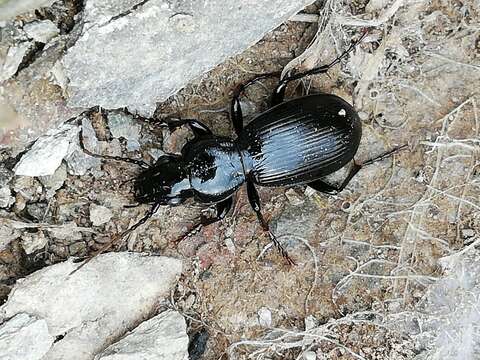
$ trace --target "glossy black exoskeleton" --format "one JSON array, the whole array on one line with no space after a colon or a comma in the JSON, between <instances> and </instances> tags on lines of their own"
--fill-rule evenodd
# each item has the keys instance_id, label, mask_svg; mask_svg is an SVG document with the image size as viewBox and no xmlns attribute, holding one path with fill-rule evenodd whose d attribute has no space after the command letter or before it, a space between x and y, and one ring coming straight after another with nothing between
<instances>
[{"instance_id":1,"label":"glossy black exoskeleton","mask_svg":"<svg viewBox=\"0 0 480 360\"><path fill-rule=\"evenodd\" d=\"M283 102L286 85L291 81L307 75L325 73L351 51L356 44L352 44L349 49L331 63L300 74L289 76L280 81L272 96L272 107L254 118L247 126L243 127L243 119L239 97L244 88L255 81L269 75L262 75L236 89L231 105L231 118L237 137L235 139L216 136L203 124L195 120L168 121L167 125L172 129L187 123L195 136L183 148L180 155L167 154L140 173L134 182L134 196L137 203L152 204L152 208L130 231L142 224L162 205L178 205L191 197L197 202L216 205L216 217L202 220L202 224L206 225L223 218L232 207L232 196L241 185L246 183L249 201L259 220L262 227L287 259L292 262L271 231L262 215L259 197L255 186L288 186L306 184L319 191L331 194L342 190L362 166L380 160L393 153L396 149L360 164L355 163L341 186L328 185L322 178L338 170L353 160L360 143L362 131L361 121L353 107L338 96L327 94L310 95Z\"/></svg>"}]
</instances>

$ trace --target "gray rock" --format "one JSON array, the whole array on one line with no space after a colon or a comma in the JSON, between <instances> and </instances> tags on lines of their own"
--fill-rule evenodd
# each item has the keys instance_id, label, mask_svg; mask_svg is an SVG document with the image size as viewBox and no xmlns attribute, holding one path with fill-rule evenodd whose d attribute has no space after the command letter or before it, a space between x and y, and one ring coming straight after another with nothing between
<instances>
[{"instance_id":1,"label":"gray rock","mask_svg":"<svg viewBox=\"0 0 480 360\"><path fill-rule=\"evenodd\" d=\"M311 351L307 351L303 353L302 356L304 360L316 360L317 358L316 354L314 353L316 352Z\"/></svg>"},{"instance_id":2,"label":"gray rock","mask_svg":"<svg viewBox=\"0 0 480 360\"><path fill-rule=\"evenodd\" d=\"M85 175L89 170L94 169L98 172L100 171L101 159L93 157L85 153L80 146L78 137L76 137L71 145L71 152L65 159L67 163L69 174L81 176ZM82 119L82 129L83 141L86 148L94 153L98 153L100 148L99 142L96 136L95 131L89 119Z\"/></svg>"},{"instance_id":3,"label":"gray rock","mask_svg":"<svg viewBox=\"0 0 480 360\"><path fill-rule=\"evenodd\" d=\"M319 216L319 209L314 199L310 198L306 198L304 203L300 206L293 205L287 206L276 222L276 224L272 224L276 228L275 232L278 237L283 237L284 235L286 239L291 238L287 235L292 235L293 237L298 236L308 239L312 236L316 228Z\"/></svg>"},{"instance_id":4,"label":"gray rock","mask_svg":"<svg viewBox=\"0 0 480 360\"><path fill-rule=\"evenodd\" d=\"M54 196L56 191L62 187L66 179L67 175L67 171L65 163L62 163L58 168L53 175L39 177L40 181L46 189L47 198Z\"/></svg>"},{"instance_id":5,"label":"gray rock","mask_svg":"<svg viewBox=\"0 0 480 360\"><path fill-rule=\"evenodd\" d=\"M48 6L52 4L55 0L24 0L20 1L14 0L4 0L0 2L0 21L8 20L22 13L42 7Z\"/></svg>"},{"instance_id":6,"label":"gray rock","mask_svg":"<svg viewBox=\"0 0 480 360\"><path fill-rule=\"evenodd\" d=\"M32 43L28 42L22 42L15 46L11 46L8 51L6 57L3 62L0 73L0 82L7 80L11 77L17 72L18 68L26 54L32 45Z\"/></svg>"},{"instance_id":7,"label":"gray rock","mask_svg":"<svg viewBox=\"0 0 480 360\"><path fill-rule=\"evenodd\" d=\"M134 7L139 4L143 2L143 0L97 0L93 1L86 1L84 11L85 21L87 24L91 23L104 24L109 21L113 17L127 12Z\"/></svg>"},{"instance_id":8,"label":"gray rock","mask_svg":"<svg viewBox=\"0 0 480 360\"><path fill-rule=\"evenodd\" d=\"M28 232L23 234L21 240L21 244L26 254L32 254L35 252L44 248L48 241L48 239L44 236L43 232L39 231L39 232L32 233L28 233Z\"/></svg>"},{"instance_id":9,"label":"gray rock","mask_svg":"<svg viewBox=\"0 0 480 360\"><path fill-rule=\"evenodd\" d=\"M0 145L6 145L12 148L14 156L24 149L27 144L59 125L64 121L77 115L84 110L68 108L61 88L56 85L51 74L54 65L63 54L68 40L68 36L57 36L49 42L47 46L40 52L35 53L34 62L24 68L15 76L4 82L0 82L0 120L3 124L0 128ZM0 48L3 43L0 39ZM0 70L2 65L0 59Z\"/></svg>"},{"instance_id":10,"label":"gray rock","mask_svg":"<svg viewBox=\"0 0 480 360\"><path fill-rule=\"evenodd\" d=\"M138 359L147 360L167 359L172 360L183 360L188 359L188 347L189 339L186 333L186 324L184 318L176 311L168 310L142 323L126 336L116 343L110 346L99 355L95 357L95 360L134 360Z\"/></svg>"},{"instance_id":11,"label":"gray rock","mask_svg":"<svg viewBox=\"0 0 480 360\"><path fill-rule=\"evenodd\" d=\"M190 81L204 73L231 56L235 55L262 38L265 34L314 1L310 0L261 0L244 4L234 0L194 0L180 1L152 0L145 2L126 0L115 2L88 0L85 7L88 21L83 34L65 56L63 62L69 81L68 92L71 96L69 105L75 107L89 107L99 105L110 110L125 107L146 116L151 116L158 102L164 100L186 85Z\"/></svg>"},{"instance_id":12,"label":"gray rock","mask_svg":"<svg viewBox=\"0 0 480 360\"><path fill-rule=\"evenodd\" d=\"M113 215L112 211L108 208L103 206L92 204L90 206L90 221L92 222L93 226L99 226L109 222Z\"/></svg>"},{"instance_id":13,"label":"gray rock","mask_svg":"<svg viewBox=\"0 0 480 360\"><path fill-rule=\"evenodd\" d=\"M0 359L11 360L40 360L47 352L55 340L49 333L46 321L27 314L19 314L0 326Z\"/></svg>"},{"instance_id":14,"label":"gray rock","mask_svg":"<svg viewBox=\"0 0 480 360\"><path fill-rule=\"evenodd\" d=\"M74 242L82 240L82 230L87 231L87 229L78 227L75 222L66 222L61 225L63 226L48 228L47 230L50 236L56 239L62 240L61 242L64 244L73 244Z\"/></svg>"},{"instance_id":15,"label":"gray rock","mask_svg":"<svg viewBox=\"0 0 480 360\"><path fill-rule=\"evenodd\" d=\"M0 251L4 250L8 247L11 242L20 236L20 231L12 226L12 221L7 219L4 219L0 218Z\"/></svg>"},{"instance_id":16,"label":"gray rock","mask_svg":"<svg viewBox=\"0 0 480 360\"><path fill-rule=\"evenodd\" d=\"M108 123L111 134L116 138L123 138L127 140L127 150L130 151L138 150L140 147L140 142L139 144L141 127L138 123L136 123L132 116L121 113L110 113L108 116Z\"/></svg>"},{"instance_id":17,"label":"gray rock","mask_svg":"<svg viewBox=\"0 0 480 360\"><path fill-rule=\"evenodd\" d=\"M11 206L15 201L15 198L12 196L10 188L7 186L2 186L4 187L0 187L0 208L7 208Z\"/></svg>"},{"instance_id":18,"label":"gray rock","mask_svg":"<svg viewBox=\"0 0 480 360\"><path fill-rule=\"evenodd\" d=\"M20 160L16 165L14 170L16 175L33 176L44 176L54 174L64 158L70 153L70 145L74 140L78 133L78 126L63 124L59 128L49 131L46 135L39 138L28 152L22 156Z\"/></svg>"},{"instance_id":19,"label":"gray rock","mask_svg":"<svg viewBox=\"0 0 480 360\"><path fill-rule=\"evenodd\" d=\"M41 21L36 21L29 23L25 24L23 28L29 37L38 42L46 43L54 37L58 35L60 31L57 27L52 21L48 20Z\"/></svg>"},{"instance_id":20,"label":"gray rock","mask_svg":"<svg viewBox=\"0 0 480 360\"><path fill-rule=\"evenodd\" d=\"M267 327L271 327L272 325L272 314L270 310L266 307L261 307L258 311L257 313L260 326Z\"/></svg>"},{"instance_id":21,"label":"gray rock","mask_svg":"<svg viewBox=\"0 0 480 360\"><path fill-rule=\"evenodd\" d=\"M471 238L475 236L475 230L473 229L462 229L461 232L463 238L466 239Z\"/></svg>"},{"instance_id":22,"label":"gray rock","mask_svg":"<svg viewBox=\"0 0 480 360\"><path fill-rule=\"evenodd\" d=\"M67 359L76 360L91 359L100 351L110 345L111 339L119 338L135 325L152 313L159 299L168 295L172 284L182 271L182 262L171 258L132 253L110 253L98 256L77 272L70 274L78 265L71 260L50 266L34 273L17 283L10 294L8 301L0 308L0 318L9 318L21 313L25 313L43 319L47 324L50 335L54 337L64 336L52 345L42 360L54 360Z\"/></svg>"},{"instance_id":23,"label":"gray rock","mask_svg":"<svg viewBox=\"0 0 480 360\"><path fill-rule=\"evenodd\" d=\"M165 152L163 150L155 148L148 150L149 155L153 158L154 161L157 161L161 156L165 155Z\"/></svg>"}]
</instances>

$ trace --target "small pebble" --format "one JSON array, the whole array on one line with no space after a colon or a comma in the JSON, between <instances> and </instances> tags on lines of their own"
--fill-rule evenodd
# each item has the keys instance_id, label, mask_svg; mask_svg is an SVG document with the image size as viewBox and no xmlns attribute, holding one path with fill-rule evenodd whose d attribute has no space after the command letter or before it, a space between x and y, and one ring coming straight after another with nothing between
<instances>
[{"instance_id":1,"label":"small pebble","mask_svg":"<svg viewBox=\"0 0 480 360\"><path fill-rule=\"evenodd\" d=\"M308 352L304 352L303 355L302 354L304 360L316 360L316 356L315 352L311 351L306 351Z\"/></svg>"},{"instance_id":2,"label":"small pebble","mask_svg":"<svg viewBox=\"0 0 480 360\"><path fill-rule=\"evenodd\" d=\"M308 331L318 326L318 320L312 315L310 315L306 317L304 321L305 325L305 331Z\"/></svg>"},{"instance_id":3,"label":"small pebble","mask_svg":"<svg viewBox=\"0 0 480 360\"><path fill-rule=\"evenodd\" d=\"M358 111L358 115L360 119L360 120L365 121L369 118L369 116L366 112L360 111L359 113Z\"/></svg>"},{"instance_id":4,"label":"small pebble","mask_svg":"<svg viewBox=\"0 0 480 360\"><path fill-rule=\"evenodd\" d=\"M292 206L297 206L303 204L305 199L292 188L290 188L285 192L285 196L286 196L290 204L294 205Z\"/></svg>"},{"instance_id":5,"label":"small pebble","mask_svg":"<svg viewBox=\"0 0 480 360\"><path fill-rule=\"evenodd\" d=\"M111 210L103 206L98 205L94 204L90 204L90 221L92 222L93 226L98 226L102 225L106 223L111 219L113 215Z\"/></svg>"},{"instance_id":6,"label":"small pebble","mask_svg":"<svg viewBox=\"0 0 480 360\"><path fill-rule=\"evenodd\" d=\"M225 240L225 244L228 250L231 254L235 254L235 246L232 239L230 238L226 238Z\"/></svg>"},{"instance_id":7,"label":"small pebble","mask_svg":"<svg viewBox=\"0 0 480 360\"><path fill-rule=\"evenodd\" d=\"M257 315L258 313L258 320L260 325L264 327L271 327L272 323L272 316L271 312L268 308L264 307L262 307L258 310Z\"/></svg>"},{"instance_id":8,"label":"small pebble","mask_svg":"<svg viewBox=\"0 0 480 360\"><path fill-rule=\"evenodd\" d=\"M5 186L0 188L0 208L7 208L11 206L15 201L15 198L11 195L11 191L9 187L7 186Z\"/></svg>"},{"instance_id":9,"label":"small pebble","mask_svg":"<svg viewBox=\"0 0 480 360\"><path fill-rule=\"evenodd\" d=\"M475 231L472 229L463 229L461 230L462 236L465 239L467 239L475 236Z\"/></svg>"}]
</instances>

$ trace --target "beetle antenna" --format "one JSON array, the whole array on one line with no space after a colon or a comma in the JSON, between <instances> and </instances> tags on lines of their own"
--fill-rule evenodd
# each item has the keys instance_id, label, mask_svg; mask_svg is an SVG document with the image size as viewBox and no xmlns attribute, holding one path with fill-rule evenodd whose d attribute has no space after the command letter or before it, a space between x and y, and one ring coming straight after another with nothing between
<instances>
[{"instance_id":1,"label":"beetle antenna","mask_svg":"<svg viewBox=\"0 0 480 360\"><path fill-rule=\"evenodd\" d=\"M122 161L135 164L144 168L150 168L150 165L148 164L144 161L143 160L127 158L118 156L114 156L97 154L92 152L86 148L83 139L83 129L81 126L79 133L79 143L80 147L84 153L93 157L98 158L118 161Z\"/></svg>"},{"instance_id":2,"label":"beetle antenna","mask_svg":"<svg viewBox=\"0 0 480 360\"><path fill-rule=\"evenodd\" d=\"M126 230L119 234L114 235L111 241L108 242L99 249L92 255L86 259L76 268L72 271L69 275L73 274L89 263L92 259L111 248L113 245L125 237L129 235L135 230L142 225L155 214L160 206L160 203L155 203L145 214L144 216L133 225Z\"/></svg>"}]
</instances>

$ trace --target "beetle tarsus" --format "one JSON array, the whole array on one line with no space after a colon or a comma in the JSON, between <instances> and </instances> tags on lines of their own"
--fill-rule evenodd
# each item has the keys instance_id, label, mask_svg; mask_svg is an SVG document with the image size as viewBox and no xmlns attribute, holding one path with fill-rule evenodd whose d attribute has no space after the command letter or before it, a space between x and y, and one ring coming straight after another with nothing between
<instances>
[{"instance_id":1,"label":"beetle tarsus","mask_svg":"<svg viewBox=\"0 0 480 360\"><path fill-rule=\"evenodd\" d=\"M283 257L287 260L290 265L295 265L295 262L291 259L286 250L281 244L273 233L270 229L268 224L264 218L261 212L260 198L252 180L248 178L247 183L247 193L250 204L252 208L255 212L257 216L259 222L262 228L269 236L272 242Z\"/></svg>"},{"instance_id":2,"label":"beetle tarsus","mask_svg":"<svg viewBox=\"0 0 480 360\"><path fill-rule=\"evenodd\" d=\"M361 164L361 166L365 166L370 165L376 162L381 161L387 158L404 149L408 147L408 144L404 144L386 152L374 158L367 160Z\"/></svg>"}]
</instances>

